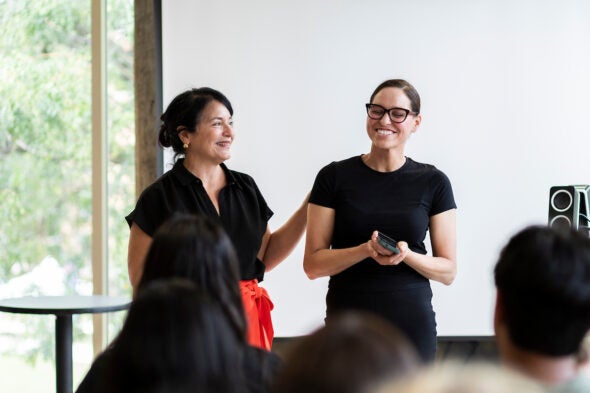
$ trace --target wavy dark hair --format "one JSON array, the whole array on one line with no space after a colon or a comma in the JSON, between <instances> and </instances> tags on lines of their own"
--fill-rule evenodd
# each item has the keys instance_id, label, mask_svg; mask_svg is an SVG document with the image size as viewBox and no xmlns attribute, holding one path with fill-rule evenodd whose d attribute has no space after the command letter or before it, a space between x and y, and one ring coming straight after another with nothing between
<instances>
[{"instance_id":1,"label":"wavy dark hair","mask_svg":"<svg viewBox=\"0 0 590 393\"><path fill-rule=\"evenodd\" d=\"M233 109L231 104L225 95L218 91L209 87L201 87L188 90L176 96L170 103L161 117L162 125L161 123L158 140L161 146L166 147L172 147L175 153L175 159L184 153L183 144L178 134L181 129L185 129L190 133L196 132L196 128L200 121L203 112L207 105L212 101L216 101L224 105L233 117Z\"/></svg>"},{"instance_id":2,"label":"wavy dark hair","mask_svg":"<svg viewBox=\"0 0 590 393\"><path fill-rule=\"evenodd\" d=\"M138 294L153 281L164 278L179 277L191 280L195 285L221 304L233 326L238 338L245 342L246 322L239 286L239 273L238 262L233 245L231 241L221 226L206 216L177 213L160 226L154 235L144 263L143 273L138 286Z\"/></svg>"}]
</instances>

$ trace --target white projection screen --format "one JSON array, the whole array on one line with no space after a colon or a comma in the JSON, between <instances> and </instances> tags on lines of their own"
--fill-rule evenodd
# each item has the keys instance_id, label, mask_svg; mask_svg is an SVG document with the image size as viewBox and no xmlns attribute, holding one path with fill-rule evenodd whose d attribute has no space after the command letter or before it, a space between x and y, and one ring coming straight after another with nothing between
<instances>
[{"instance_id":1,"label":"white projection screen","mask_svg":"<svg viewBox=\"0 0 590 393\"><path fill-rule=\"evenodd\" d=\"M492 317L495 292L492 271L500 250L509 237L527 224L547 224L549 190L552 185L590 184L590 152L590 2L583 0L447 0L396 1L392 0L304 0L292 1L250 0L175 0L162 2L163 103L165 107L176 94L191 87L211 86L225 93L233 103L236 135L229 167L253 176L275 214L269 225L277 229L293 213L311 187L317 171L329 162L368 152L370 143L365 130L365 104L376 85L388 78L407 78L421 92L423 123L407 144L406 155L418 161L434 164L451 178L458 207L458 276L451 286L432 283L439 336L476 336L493 334ZM266 276L263 284L274 301L273 319L277 336L289 337L305 334L323 324L327 279L309 280L302 270L303 240L290 257Z\"/></svg>"}]
</instances>

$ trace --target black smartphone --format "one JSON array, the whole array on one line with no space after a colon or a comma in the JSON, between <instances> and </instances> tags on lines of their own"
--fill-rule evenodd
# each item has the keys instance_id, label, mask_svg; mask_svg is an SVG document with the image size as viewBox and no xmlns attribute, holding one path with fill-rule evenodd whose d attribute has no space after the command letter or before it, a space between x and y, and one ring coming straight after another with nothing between
<instances>
[{"instance_id":1,"label":"black smartphone","mask_svg":"<svg viewBox=\"0 0 590 393\"><path fill-rule=\"evenodd\" d=\"M393 239L389 237L381 232L378 232L377 240L380 245L386 249L394 253L399 255L400 251L397 247L397 242Z\"/></svg>"}]
</instances>

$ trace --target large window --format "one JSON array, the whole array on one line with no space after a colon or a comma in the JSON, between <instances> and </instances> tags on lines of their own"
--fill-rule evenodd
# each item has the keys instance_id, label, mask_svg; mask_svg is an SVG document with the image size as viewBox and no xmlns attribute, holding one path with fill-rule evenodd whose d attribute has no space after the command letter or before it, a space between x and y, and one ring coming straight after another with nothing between
<instances>
[{"instance_id":1,"label":"large window","mask_svg":"<svg viewBox=\"0 0 590 393\"><path fill-rule=\"evenodd\" d=\"M0 0L0 151L0 298L25 295L92 294L92 132L91 1L65 0ZM107 177L108 286L110 294L129 294L126 270L126 250L128 230L123 218L130 210L134 202L133 0L106 0L106 39L107 81L106 86L107 120L106 125L108 153L104 161ZM0 391L40 392L54 386L54 318L50 316L0 314ZM74 384L85 373L93 356L92 339L93 325L91 316L74 316ZM122 319L119 315L109 326L110 337L116 333Z\"/></svg>"}]
</instances>

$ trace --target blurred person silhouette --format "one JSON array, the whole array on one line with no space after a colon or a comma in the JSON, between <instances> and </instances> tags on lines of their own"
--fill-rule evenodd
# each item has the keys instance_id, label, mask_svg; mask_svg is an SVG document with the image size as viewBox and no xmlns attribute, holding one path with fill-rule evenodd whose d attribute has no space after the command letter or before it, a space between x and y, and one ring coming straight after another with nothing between
<instances>
[{"instance_id":1,"label":"blurred person silhouette","mask_svg":"<svg viewBox=\"0 0 590 393\"><path fill-rule=\"evenodd\" d=\"M176 213L157 230L152 241L144 262L144 270L138 285L138 291L155 280L172 277L179 277L188 279L219 302L223 307L235 328L241 335L245 335L246 324L239 285L239 271L237 259L233 245L223 228L210 218L200 215Z\"/></svg>"},{"instance_id":2,"label":"blurred person silhouette","mask_svg":"<svg viewBox=\"0 0 590 393\"><path fill-rule=\"evenodd\" d=\"M501 367L496 363L477 362L473 363L459 363L455 361L445 361L441 363L432 364L409 377L386 383L367 393L546 393L543 387L535 381L515 371Z\"/></svg>"},{"instance_id":3,"label":"blurred person silhouette","mask_svg":"<svg viewBox=\"0 0 590 393\"><path fill-rule=\"evenodd\" d=\"M502 250L494 271L497 292L494 316L494 326L499 353L502 362L545 384L551 392L590 392L590 378L580 371L584 363L580 356L583 351L584 339L590 328L590 238L574 229L557 229L544 226L530 226L515 234Z\"/></svg>"},{"instance_id":4,"label":"blurred person silhouette","mask_svg":"<svg viewBox=\"0 0 590 393\"><path fill-rule=\"evenodd\" d=\"M144 264L144 270L136 293L140 293L154 281L169 278L183 278L191 281L201 290L206 293L220 305L232 327L242 354L241 360L243 373L245 378L242 382L242 392L266 392L282 363L278 355L249 344L246 338L246 322L240 293L238 264L232 243L221 226L211 219L205 216L176 213L156 231Z\"/></svg>"},{"instance_id":5,"label":"blurred person silhouette","mask_svg":"<svg viewBox=\"0 0 590 393\"><path fill-rule=\"evenodd\" d=\"M361 393L375 385L410 374L421 367L421 361L415 349L406 337L392 324L378 315L360 311L348 311L337 315L323 326L311 334L301 338L286 351L283 365L272 387L273 393Z\"/></svg>"},{"instance_id":6,"label":"blurred person silhouette","mask_svg":"<svg viewBox=\"0 0 590 393\"><path fill-rule=\"evenodd\" d=\"M271 316L273 305L267 292L259 283L263 280L265 272L270 271L285 259L295 247L305 231L307 208L307 197L288 220L277 230L271 231L268 222L273 214L253 178L246 174L228 168L225 163L231 156L231 147L235 138L232 105L225 95L209 86L183 91L171 101L161 117L162 122L159 134L159 142L164 147L171 147L175 154L175 163L172 169L164 174L142 192L133 211L126 217L130 230L128 257L129 278L135 293L143 271L144 260L156 230L175 213L201 214L212 218L222 226L233 243L239 262L239 276L248 324L247 336L249 343L270 350L274 333Z\"/></svg>"},{"instance_id":7,"label":"blurred person silhouette","mask_svg":"<svg viewBox=\"0 0 590 393\"><path fill-rule=\"evenodd\" d=\"M239 264L231 241L222 227L209 217L177 213L162 225L155 234L144 263L144 271L137 288L140 291L154 280L172 277L179 277L189 279L212 298L219 302L231 322L240 344L244 349L243 363L245 376L244 386L248 392L265 392L281 365L281 359L274 353L249 344L246 337L247 327L239 284Z\"/></svg>"},{"instance_id":8,"label":"blurred person silhouette","mask_svg":"<svg viewBox=\"0 0 590 393\"><path fill-rule=\"evenodd\" d=\"M76 391L80 393L94 392L125 393L136 393L243 392L242 350L237 336L220 304L187 279L168 279L153 282L142 290L133 301L121 330L111 344L93 363L91 369Z\"/></svg>"}]
</instances>

